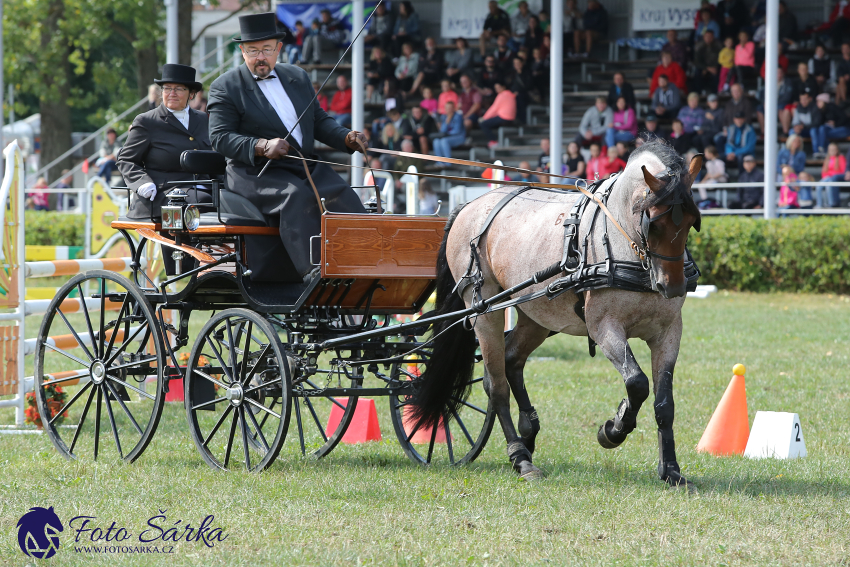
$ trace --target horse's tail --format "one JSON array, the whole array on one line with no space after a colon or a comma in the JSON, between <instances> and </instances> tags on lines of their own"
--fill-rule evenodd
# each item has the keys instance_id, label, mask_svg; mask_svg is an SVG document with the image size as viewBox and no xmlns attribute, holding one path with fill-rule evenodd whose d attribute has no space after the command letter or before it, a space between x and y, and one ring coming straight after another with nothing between
<instances>
[{"instance_id":1,"label":"horse's tail","mask_svg":"<svg viewBox=\"0 0 850 567\"><path fill-rule=\"evenodd\" d=\"M417 381L417 386L414 391L412 414L417 427L436 427L443 416L449 417L456 413L468 395L474 367L476 344L474 333L452 319L434 323L432 327L432 352L425 370ZM456 283L449 267L446 252L447 241L451 228L462 206L452 212L447 223L437 260L436 308L425 317L449 313L465 309L465 302L454 290Z\"/></svg>"}]
</instances>

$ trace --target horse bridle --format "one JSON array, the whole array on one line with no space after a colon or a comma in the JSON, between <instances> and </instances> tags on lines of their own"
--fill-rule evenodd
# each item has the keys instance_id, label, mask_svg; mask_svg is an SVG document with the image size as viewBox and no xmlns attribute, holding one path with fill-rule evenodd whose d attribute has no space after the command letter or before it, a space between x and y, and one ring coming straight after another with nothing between
<instances>
[{"instance_id":1,"label":"horse bridle","mask_svg":"<svg viewBox=\"0 0 850 567\"><path fill-rule=\"evenodd\" d=\"M683 210L682 208L683 200L680 198L668 204L670 208L650 218L648 207L643 211L638 231L640 236L647 262L645 265L646 270L650 268L652 258L657 258L661 260L673 262L683 260L685 256L685 250L679 256L669 256L657 253L652 251L649 245L648 237L651 224L669 213L675 226L679 226L683 219ZM668 169L655 176L659 180L666 179L669 183L670 174ZM644 192L644 200L649 193Z\"/></svg>"}]
</instances>

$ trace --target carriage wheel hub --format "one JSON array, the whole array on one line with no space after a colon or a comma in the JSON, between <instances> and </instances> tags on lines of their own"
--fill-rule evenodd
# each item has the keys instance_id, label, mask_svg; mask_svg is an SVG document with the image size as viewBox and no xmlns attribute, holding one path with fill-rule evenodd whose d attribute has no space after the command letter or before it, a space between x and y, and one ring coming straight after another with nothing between
<instances>
[{"instance_id":1,"label":"carriage wheel hub","mask_svg":"<svg viewBox=\"0 0 850 567\"><path fill-rule=\"evenodd\" d=\"M233 406L239 406L242 402L244 394L241 385L236 384L229 388L228 388L226 396Z\"/></svg>"},{"instance_id":2,"label":"carriage wheel hub","mask_svg":"<svg viewBox=\"0 0 850 567\"><path fill-rule=\"evenodd\" d=\"M101 361L97 361L92 364L91 369L91 375L92 379L95 384L101 384L106 376L106 367Z\"/></svg>"}]
</instances>

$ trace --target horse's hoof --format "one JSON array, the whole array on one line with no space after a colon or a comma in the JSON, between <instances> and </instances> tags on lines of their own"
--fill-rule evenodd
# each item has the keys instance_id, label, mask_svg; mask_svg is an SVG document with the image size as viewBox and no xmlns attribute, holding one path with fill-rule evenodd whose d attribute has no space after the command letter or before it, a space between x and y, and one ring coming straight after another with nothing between
<instances>
[{"instance_id":1,"label":"horse's hoof","mask_svg":"<svg viewBox=\"0 0 850 567\"><path fill-rule=\"evenodd\" d=\"M537 481L545 479L545 474L539 469L532 464L525 461L522 465L521 471L519 477L521 479L530 482Z\"/></svg>"},{"instance_id":2,"label":"horse's hoof","mask_svg":"<svg viewBox=\"0 0 850 567\"><path fill-rule=\"evenodd\" d=\"M613 449L619 447L627 436L623 434L617 435L613 428L614 424L614 420L608 420L605 424L600 427L597 433L597 440L602 447L608 449Z\"/></svg>"},{"instance_id":3,"label":"horse's hoof","mask_svg":"<svg viewBox=\"0 0 850 567\"><path fill-rule=\"evenodd\" d=\"M661 480L667 483L670 489L679 490L685 490L690 494L696 494L698 491L696 487L692 482L682 475L677 464L675 463L666 463L659 466L659 472L661 472Z\"/></svg>"}]
</instances>

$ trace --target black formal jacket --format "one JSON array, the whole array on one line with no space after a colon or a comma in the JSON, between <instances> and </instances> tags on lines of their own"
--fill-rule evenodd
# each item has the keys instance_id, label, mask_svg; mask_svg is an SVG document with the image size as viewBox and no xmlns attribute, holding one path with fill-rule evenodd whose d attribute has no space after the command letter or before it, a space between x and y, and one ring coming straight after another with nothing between
<instances>
[{"instance_id":1,"label":"black formal jacket","mask_svg":"<svg viewBox=\"0 0 850 567\"><path fill-rule=\"evenodd\" d=\"M249 167L265 164L266 158L258 157L255 162L254 148L258 139L284 138L288 131L271 105L267 100L247 66L243 65L220 76L212 84L209 91L207 109L210 114L209 133L213 148L228 158L228 162L234 166ZM311 110L306 113L299 124L302 132L304 146L299 149L306 157L314 153L314 139L340 151L351 152L344 144L349 130L341 126L314 101ZM302 69L290 64L276 64L275 71L293 105L297 115L301 116L313 99L315 93L309 75ZM291 145L299 148L294 136L287 139Z\"/></svg>"},{"instance_id":2,"label":"black formal jacket","mask_svg":"<svg viewBox=\"0 0 850 567\"><path fill-rule=\"evenodd\" d=\"M207 114L189 108L189 126L188 131L177 118L163 105L139 115L134 120L125 143L117 157L117 166L127 184L132 190L128 218L142 218L159 217L161 207L166 199L163 187L166 181L191 180L193 176L182 171L179 162L180 156L184 150L211 150L208 130L209 120ZM157 187L157 194L153 202L148 199L140 198L135 193L137 187L152 181Z\"/></svg>"}]
</instances>

